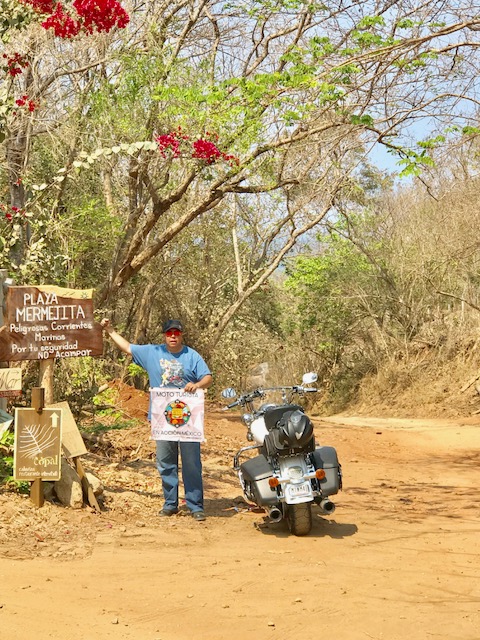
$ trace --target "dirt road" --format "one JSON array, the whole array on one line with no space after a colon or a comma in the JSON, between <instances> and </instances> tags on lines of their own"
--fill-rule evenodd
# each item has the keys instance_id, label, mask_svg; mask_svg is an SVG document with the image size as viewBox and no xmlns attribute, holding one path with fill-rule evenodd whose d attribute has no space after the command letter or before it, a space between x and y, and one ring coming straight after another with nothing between
<instances>
[{"instance_id":1,"label":"dirt road","mask_svg":"<svg viewBox=\"0 0 480 640\"><path fill-rule=\"evenodd\" d=\"M199 524L184 514L160 521L155 514L161 506L159 481L151 459L146 457L121 464L91 456L89 462L106 484L106 510L98 516L85 509L75 512L50 504L36 511L28 498L0 494L0 640L188 640L330 638L338 640L478 640L480 636L480 425L449 422L352 418L315 419L317 441L336 447L343 467L344 491L336 497L337 511L328 519L315 512L313 532L303 539L291 536L283 523L267 524L265 515L247 510L231 467L231 454L244 443L244 427L221 412L210 412L204 454L208 521Z\"/></svg>"}]
</instances>

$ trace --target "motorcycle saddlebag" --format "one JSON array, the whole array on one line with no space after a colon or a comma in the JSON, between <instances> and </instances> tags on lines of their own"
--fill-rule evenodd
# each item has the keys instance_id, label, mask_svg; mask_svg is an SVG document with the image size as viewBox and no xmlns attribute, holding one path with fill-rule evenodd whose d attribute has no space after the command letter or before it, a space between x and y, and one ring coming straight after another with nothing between
<instances>
[{"instance_id":1,"label":"motorcycle saddlebag","mask_svg":"<svg viewBox=\"0 0 480 640\"><path fill-rule=\"evenodd\" d=\"M250 486L255 498L256 503L260 505L273 505L278 503L277 491L271 489L267 479L273 476L272 470L265 457L261 454L248 460L240 465L240 470L247 486Z\"/></svg>"},{"instance_id":2,"label":"motorcycle saddlebag","mask_svg":"<svg viewBox=\"0 0 480 640\"><path fill-rule=\"evenodd\" d=\"M323 496L328 496L336 494L342 487L341 467L339 463L336 451L333 447L323 446L315 449L311 455L315 468L324 470L326 475L323 480L318 481Z\"/></svg>"}]
</instances>

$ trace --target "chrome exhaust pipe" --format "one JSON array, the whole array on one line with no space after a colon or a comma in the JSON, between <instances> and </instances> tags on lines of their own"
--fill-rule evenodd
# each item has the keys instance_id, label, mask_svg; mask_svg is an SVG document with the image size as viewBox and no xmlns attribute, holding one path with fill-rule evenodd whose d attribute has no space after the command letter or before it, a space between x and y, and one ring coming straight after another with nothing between
<instances>
[{"instance_id":1,"label":"chrome exhaust pipe","mask_svg":"<svg viewBox=\"0 0 480 640\"><path fill-rule=\"evenodd\" d=\"M328 499L324 499L320 502L319 506L325 514L330 515L334 513L335 509L335 504L331 501Z\"/></svg>"},{"instance_id":2,"label":"chrome exhaust pipe","mask_svg":"<svg viewBox=\"0 0 480 640\"><path fill-rule=\"evenodd\" d=\"M271 522L280 522L283 518L283 514L281 510L277 507L273 507L268 509L268 514Z\"/></svg>"}]
</instances>

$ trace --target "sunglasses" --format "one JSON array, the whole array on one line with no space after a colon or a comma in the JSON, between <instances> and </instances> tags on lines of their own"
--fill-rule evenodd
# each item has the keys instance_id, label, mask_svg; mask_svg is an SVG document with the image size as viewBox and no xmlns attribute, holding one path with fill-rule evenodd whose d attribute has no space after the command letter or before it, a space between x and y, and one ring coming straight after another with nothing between
<instances>
[{"instance_id":1,"label":"sunglasses","mask_svg":"<svg viewBox=\"0 0 480 640\"><path fill-rule=\"evenodd\" d=\"M182 332L180 330L176 329L172 329L167 331L166 331L165 335L169 337L176 337L180 336Z\"/></svg>"}]
</instances>

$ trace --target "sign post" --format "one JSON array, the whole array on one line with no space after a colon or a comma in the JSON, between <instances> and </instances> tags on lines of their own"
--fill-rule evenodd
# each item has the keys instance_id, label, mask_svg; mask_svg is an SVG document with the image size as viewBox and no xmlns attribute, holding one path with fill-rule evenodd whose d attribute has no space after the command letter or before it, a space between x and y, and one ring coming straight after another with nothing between
<instances>
[{"instance_id":1,"label":"sign post","mask_svg":"<svg viewBox=\"0 0 480 640\"><path fill-rule=\"evenodd\" d=\"M5 290L8 280L8 271L5 269L0 269L0 327L2 327L5 320L4 315L4 309L6 309ZM2 397L0 397L0 410L4 411L7 407L7 401ZM8 365L8 363L0 361L0 371L3 371Z\"/></svg>"},{"instance_id":2,"label":"sign post","mask_svg":"<svg viewBox=\"0 0 480 640\"><path fill-rule=\"evenodd\" d=\"M44 408L45 404L44 389L36 386L32 391L32 408L15 408L14 476L15 480L26 480L31 482L30 498L38 508L44 505L43 480L55 481L61 478L61 444L62 408L48 409Z\"/></svg>"}]
</instances>

